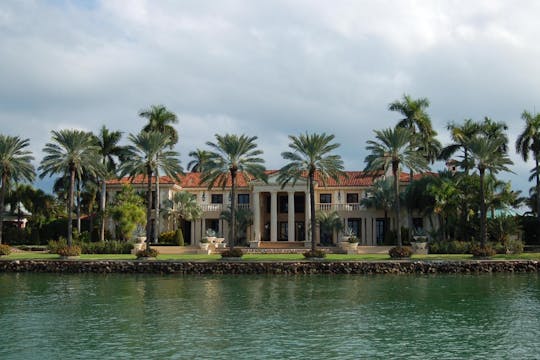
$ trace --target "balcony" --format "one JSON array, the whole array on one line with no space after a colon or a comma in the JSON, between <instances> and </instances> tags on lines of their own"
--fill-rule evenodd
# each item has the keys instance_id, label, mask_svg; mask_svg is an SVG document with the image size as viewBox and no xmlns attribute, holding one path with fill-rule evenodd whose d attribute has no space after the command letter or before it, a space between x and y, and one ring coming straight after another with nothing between
<instances>
[{"instance_id":1,"label":"balcony","mask_svg":"<svg viewBox=\"0 0 540 360\"><path fill-rule=\"evenodd\" d=\"M202 204L201 207L204 213L205 212L220 212L229 208L231 204ZM236 204L236 208L239 209L250 209L250 204Z\"/></svg>"},{"instance_id":2,"label":"balcony","mask_svg":"<svg viewBox=\"0 0 540 360\"><path fill-rule=\"evenodd\" d=\"M329 211L342 211L347 212L363 210L364 208L361 204L357 203L342 204L332 203L319 203L315 205L316 210L328 212Z\"/></svg>"}]
</instances>

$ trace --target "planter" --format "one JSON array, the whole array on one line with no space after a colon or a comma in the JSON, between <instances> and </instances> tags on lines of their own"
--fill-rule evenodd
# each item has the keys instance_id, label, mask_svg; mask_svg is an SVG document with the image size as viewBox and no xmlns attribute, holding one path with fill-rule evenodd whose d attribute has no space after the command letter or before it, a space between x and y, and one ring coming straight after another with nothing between
<instances>
[{"instance_id":1,"label":"planter","mask_svg":"<svg viewBox=\"0 0 540 360\"><path fill-rule=\"evenodd\" d=\"M215 243L217 238L216 237L208 236L207 239L209 243Z\"/></svg>"},{"instance_id":2,"label":"planter","mask_svg":"<svg viewBox=\"0 0 540 360\"><path fill-rule=\"evenodd\" d=\"M414 254L428 255L428 251L427 242L411 242L411 246Z\"/></svg>"},{"instance_id":3,"label":"planter","mask_svg":"<svg viewBox=\"0 0 540 360\"><path fill-rule=\"evenodd\" d=\"M249 243L249 247L252 248L259 248L260 246L260 241L250 241Z\"/></svg>"},{"instance_id":4,"label":"planter","mask_svg":"<svg viewBox=\"0 0 540 360\"><path fill-rule=\"evenodd\" d=\"M208 243L200 243L199 245L200 249L204 250L208 250L210 244Z\"/></svg>"}]
</instances>

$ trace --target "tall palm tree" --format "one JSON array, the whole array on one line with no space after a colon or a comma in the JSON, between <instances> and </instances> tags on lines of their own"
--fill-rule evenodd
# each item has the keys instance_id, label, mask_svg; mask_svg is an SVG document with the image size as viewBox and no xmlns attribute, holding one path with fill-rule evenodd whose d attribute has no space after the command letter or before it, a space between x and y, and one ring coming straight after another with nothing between
<instances>
[{"instance_id":1,"label":"tall palm tree","mask_svg":"<svg viewBox=\"0 0 540 360\"><path fill-rule=\"evenodd\" d=\"M258 179L267 180L267 175L265 174L264 159L259 157L264 151L257 149L256 136L249 137L245 135L241 135L229 134L223 135L216 134L216 143L212 142L206 143L210 148L208 161L202 170L201 182L208 184L209 189L218 184L224 188L230 179L231 183L231 238L228 245L232 249L236 240L236 186L237 176L241 176L247 181L254 179Z\"/></svg>"},{"instance_id":2,"label":"tall palm tree","mask_svg":"<svg viewBox=\"0 0 540 360\"><path fill-rule=\"evenodd\" d=\"M205 164L208 160L209 156L209 152L205 150L199 149L194 150L196 151L190 151L189 156L193 158L188 164L187 168L189 171L202 173L204 169Z\"/></svg>"},{"instance_id":3,"label":"tall palm tree","mask_svg":"<svg viewBox=\"0 0 540 360\"><path fill-rule=\"evenodd\" d=\"M525 122L525 126L523 130L519 135L516 141L516 152L521 155L524 161L528 162L530 152L534 157L535 164L534 168L534 172L536 183L536 194L540 193L540 170L539 166L540 150L540 114L533 115L527 111L523 111L521 117ZM540 197L536 196L536 215L539 222L540 220Z\"/></svg>"},{"instance_id":4,"label":"tall palm tree","mask_svg":"<svg viewBox=\"0 0 540 360\"><path fill-rule=\"evenodd\" d=\"M126 148L119 145L122 135L122 131L111 131L105 126L103 125L95 139L99 148L99 153L101 157L101 161L106 170L106 174L100 179L100 201L99 206L101 217L100 233L99 237L101 242L105 240L105 220L106 198L106 181L111 177L116 175L116 159L121 157Z\"/></svg>"},{"instance_id":5,"label":"tall palm tree","mask_svg":"<svg viewBox=\"0 0 540 360\"><path fill-rule=\"evenodd\" d=\"M379 179L374 181L372 187L366 192L367 196L361 199L360 204L368 208L380 209L384 211L384 232L385 236L388 234L389 224L388 212L394 208L395 204L395 196L393 187L393 183L391 179Z\"/></svg>"},{"instance_id":6,"label":"tall palm tree","mask_svg":"<svg viewBox=\"0 0 540 360\"><path fill-rule=\"evenodd\" d=\"M72 213L73 207L74 187L76 178L80 180L83 174L87 172L96 176L102 176L104 170L100 161L99 150L91 133L75 130L63 129L65 130L52 131L52 142L45 144L43 151L46 155L42 160L39 169L41 171L40 178L54 174L69 174L68 210L67 208L68 218L67 241L69 246L71 246L72 234Z\"/></svg>"},{"instance_id":7,"label":"tall palm tree","mask_svg":"<svg viewBox=\"0 0 540 360\"><path fill-rule=\"evenodd\" d=\"M175 222L178 221L180 228L182 220L191 221L197 220L201 218L203 212L201 206L197 202L195 195L186 191L182 191L174 194L173 199L171 200L167 200L167 212L169 216L173 218Z\"/></svg>"},{"instance_id":8,"label":"tall palm tree","mask_svg":"<svg viewBox=\"0 0 540 360\"><path fill-rule=\"evenodd\" d=\"M500 151L504 143L504 139L500 137L490 138L484 135L479 135L472 138L468 143L468 147L470 151L471 158L479 172L480 182L479 188L480 196L480 232L481 246L485 247L487 240L487 231L486 222L487 224L485 185L485 174L486 170L490 171L493 175L501 171L510 171L507 165L513 164L506 153Z\"/></svg>"},{"instance_id":9,"label":"tall palm tree","mask_svg":"<svg viewBox=\"0 0 540 360\"><path fill-rule=\"evenodd\" d=\"M179 155L176 151L164 149L170 141L168 135L154 131L149 132L142 132L136 135L130 134L128 138L131 143L126 149L126 154L125 161L119 166L120 176L129 176L132 180L136 176L141 174L145 176L147 183L147 203L146 242L149 249L153 234L151 230L152 200L152 179L158 168L162 169L166 175L177 180L183 170L178 159Z\"/></svg>"},{"instance_id":10,"label":"tall palm tree","mask_svg":"<svg viewBox=\"0 0 540 360\"><path fill-rule=\"evenodd\" d=\"M11 181L19 182L19 180L33 181L35 174L34 168L31 162L34 159L30 151L26 149L29 145L29 139L22 139L17 136L12 136L0 134L0 178L1 182L0 195L0 244L2 244L4 208L5 196Z\"/></svg>"},{"instance_id":11,"label":"tall palm tree","mask_svg":"<svg viewBox=\"0 0 540 360\"><path fill-rule=\"evenodd\" d=\"M170 149L178 142L178 131L171 125L178 123L178 120L176 114L170 111L163 105L152 105L151 108L140 111L139 116L147 119L148 121L147 125L142 130L147 132L152 131L156 131L166 135L169 137L168 145ZM156 175L156 199L154 237L157 241L159 235L160 223L160 207L161 203L160 196L160 181L159 168L155 169Z\"/></svg>"},{"instance_id":12,"label":"tall palm tree","mask_svg":"<svg viewBox=\"0 0 540 360\"><path fill-rule=\"evenodd\" d=\"M447 128L450 132L451 138L453 142L442 149L440 155L440 159L447 160L454 154L461 149L463 153L463 161L461 162L461 166L467 175L471 166L469 163L469 151L466 145L470 139L481 131L481 125L475 122L471 119L465 119L462 125L460 125L453 123L448 124Z\"/></svg>"},{"instance_id":13,"label":"tall palm tree","mask_svg":"<svg viewBox=\"0 0 540 360\"><path fill-rule=\"evenodd\" d=\"M342 156L330 154L341 145L333 142L335 136L332 134L312 134L306 133L298 136L289 135L289 147L292 151L282 152L281 156L290 163L279 169L279 174L277 179L283 189L290 181L293 185L301 178L308 177L308 186L310 194L311 248L313 252L316 248L315 243L315 234L316 226L314 186L316 173L323 184L330 178L338 181L340 177L345 176Z\"/></svg>"},{"instance_id":14,"label":"tall palm tree","mask_svg":"<svg viewBox=\"0 0 540 360\"><path fill-rule=\"evenodd\" d=\"M421 171L426 170L428 166L425 157L414 148L411 143L412 132L406 128L397 127L381 130L375 130L376 140L371 140L367 141L366 149L371 152L365 159L366 165L365 171L378 171L382 170L386 172L391 169L394 183L394 188L395 204L394 208L396 221L397 243L398 247L402 247L401 234L400 211L399 180L400 170L402 165L414 171Z\"/></svg>"},{"instance_id":15,"label":"tall palm tree","mask_svg":"<svg viewBox=\"0 0 540 360\"><path fill-rule=\"evenodd\" d=\"M330 240L333 236L334 232L340 232L344 227L342 219L337 211L316 211L316 220L319 225L320 233L322 238L321 241L327 241L323 239L329 236Z\"/></svg>"}]
</instances>

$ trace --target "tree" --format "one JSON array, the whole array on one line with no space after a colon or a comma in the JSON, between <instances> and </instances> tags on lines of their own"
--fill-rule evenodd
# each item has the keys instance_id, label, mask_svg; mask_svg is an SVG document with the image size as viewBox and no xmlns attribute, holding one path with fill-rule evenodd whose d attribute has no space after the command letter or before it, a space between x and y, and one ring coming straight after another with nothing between
<instances>
[{"instance_id":1,"label":"tree","mask_svg":"<svg viewBox=\"0 0 540 360\"><path fill-rule=\"evenodd\" d=\"M413 171L422 171L427 169L427 161L411 144L412 133L409 129L397 127L393 129L375 130L376 140L371 140L367 141L366 149L371 152L365 159L366 165L365 171L375 172L391 170L393 175L395 203L394 208L396 221L397 243L398 248L402 246L401 234L400 213L399 178L401 165L405 166Z\"/></svg>"},{"instance_id":2,"label":"tree","mask_svg":"<svg viewBox=\"0 0 540 360\"><path fill-rule=\"evenodd\" d=\"M209 190L217 184L225 188L230 180L231 184L231 226L231 238L228 245L232 249L236 240L236 186L237 176L241 176L247 181L254 179L268 180L265 173L264 160L259 157L264 151L257 149L256 136L249 137L245 135L241 135L229 134L223 135L215 134L217 143L209 142L206 143L211 149L208 160L203 170L201 178L202 182L208 184Z\"/></svg>"},{"instance_id":3,"label":"tree","mask_svg":"<svg viewBox=\"0 0 540 360\"><path fill-rule=\"evenodd\" d=\"M439 217L441 224L442 239L447 241L448 227L448 218L451 213L457 213L459 205L462 200L461 194L454 181L448 177L442 177L428 186L428 193L433 196L435 202L433 210Z\"/></svg>"},{"instance_id":4,"label":"tree","mask_svg":"<svg viewBox=\"0 0 540 360\"><path fill-rule=\"evenodd\" d=\"M33 181L35 174L34 168L31 162L34 159L27 147L29 146L29 139L22 139L17 136L12 136L0 134L0 178L1 182L0 195L0 244L2 243L5 196L11 181L19 182L20 180Z\"/></svg>"},{"instance_id":5,"label":"tree","mask_svg":"<svg viewBox=\"0 0 540 360\"><path fill-rule=\"evenodd\" d=\"M540 114L533 115L527 111L523 111L521 117L525 122L525 126L522 132L519 134L515 145L517 154L521 154L523 160L527 162L529 158L529 154L532 153L534 160L534 175L536 182L536 194L540 193L540 170L539 166L540 150ZM537 219L540 223L540 197L536 196L536 213Z\"/></svg>"},{"instance_id":6,"label":"tree","mask_svg":"<svg viewBox=\"0 0 540 360\"><path fill-rule=\"evenodd\" d=\"M481 129L481 125L475 122L471 119L465 119L462 125L458 125L454 123L448 124L447 128L450 132L453 143L443 148L440 154L440 159L448 160L452 156L459 150L461 149L463 153L463 160L460 164L468 176L471 165L469 159L469 151L467 145L471 138L478 134Z\"/></svg>"},{"instance_id":7,"label":"tree","mask_svg":"<svg viewBox=\"0 0 540 360\"><path fill-rule=\"evenodd\" d=\"M182 168L178 159L179 155L176 151L168 150L164 149L170 141L168 135L154 131L149 132L142 132L136 135L130 134L128 138L131 143L126 149L126 160L119 166L120 176L124 176L128 175L132 179L141 174L145 176L147 183L146 206L147 206L146 237L147 249L152 241L151 221L152 209L152 179L158 167L163 170L165 174L174 179L178 179L179 174L183 172Z\"/></svg>"},{"instance_id":8,"label":"tree","mask_svg":"<svg viewBox=\"0 0 540 360\"><path fill-rule=\"evenodd\" d=\"M235 226L237 230L237 238L242 239L247 233L247 228L253 224L253 210L246 208L239 208L235 213L235 219L236 217ZM232 213L230 207L229 209L222 211L219 217L224 220L231 226L232 220Z\"/></svg>"},{"instance_id":9,"label":"tree","mask_svg":"<svg viewBox=\"0 0 540 360\"><path fill-rule=\"evenodd\" d=\"M54 174L69 174L68 210L67 208L68 218L67 241L69 246L71 246L72 234L72 219L74 188L76 178L80 180L83 174L87 172L97 176L103 175L104 171L99 158L99 150L95 143L92 134L78 130L65 130L52 131L52 142L45 144L43 151L46 155L41 162L39 169L41 171L40 178Z\"/></svg>"},{"instance_id":10,"label":"tree","mask_svg":"<svg viewBox=\"0 0 540 360\"><path fill-rule=\"evenodd\" d=\"M378 179L373 182L372 187L368 190L366 192L367 197L361 198L360 204L368 208L380 209L384 211L384 236L388 235L389 224L388 213L395 205L395 196L393 188L393 183L391 179Z\"/></svg>"},{"instance_id":11,"label":"tree","mask_svg":"<svg viewBox=\"0 0 540 360\"><path fill-rule=\"evenodd\" d=\"M316 220L319 225L321 237L321 242L326 241L329 236L331 238L334 232L338 232L342 230L344 226L341 218L337 211L325 212L327 211L317 211L316 214Z\"/></svg>"},{"instance_id":12,"label":"tree","mask_svg":"<svg viewBox=\"0 0 540 360\"><path fill-rule=\"evenodd\" d=\"M130 239L138 226L144 226L146 223L146 216L144 208L144 201L135 191L131 185L123 185L121 191L117 194L114 205L110 209L111 216L117 225L122 239L126 241Z\"/></svg>"},{"instance_id":13,"label":"tree","mask_svg":"<svg viewBox=\"0 0 540 360\"><path fill-rule=\"evenodd\" d=\"M279 170L278 181L281 184L282 188L291 182L293 186L301 178L308 177L308 187L310 195L311 247L312 251L316 250L315 241L315 229L316 223L314 186L316 173L323 185L330 178L338 181L340 177L345 176L343 161L339 155L330 154L341 145L333 142L335 136L324 133L320 134L312 134L306 133L298 136L289 135L289 147L292 151L281 152L282 157L289 162Z\"/></svg>"},{"instance_id":14,"label":"tree","mask_svg":"<svg viewBox=\"0 0 540 360\"><path fill-rule=\"evenodd\" d=\"M99 148L99 153L101 157L101 161L106 171L103 177L99 180L101 189L100 190L100 201L99 206L101 217L100 233L99 237L101 242L105 240L105 221L106 199L106 180L107 180L116 175L116 159L121 157L125 151L124 147L118 145L122 136L122 132L118 131L111 131L104 126L103 125L95 139Z\"/></svg>"},{"instance_id":15,"label":"tree","mask_svg":"<svg viewBox=\"0 0 540 360\"><path fill-rule=\"evenodd\" d=\"M500 171L510 171L507 165L513 164L506 153L501 151L504 144L504 138L498 137L490 137L483 135L479 135L472 138L467 144L470 151L471 159L478 170L480 179L480 186L479 190L480 194L480 232L481 246L485 247L487 239L487 219L486 206L485 183L485 171L487 170L494 174Z\"/></svg>"},{"instance_id":16,"label":"tree","mask_svg":"<svg viewBox=\"0 0 540 360\"><path fill-rule=\"evenodd\" d=\"M177 115L170 111L163 105L152 105L150 109L142 110L138 115L149 120L148 123L143 129L144 132L155 131L167 135L169 139L166 145L168 145L170 149L178 142L178 133L172 125L178 123ZM161 203L160 198L160 182L159 167L155 169L156 177L156 197L154 237L157 241L159 235L160 221L160 207Z\"/></svg>"},{"instance_id":17,"label":"tree","mask_svg":"<svg viewBox=\"0 0 540 360\"><path fill-rule=\"evenodd\" d=\"M197 149L195 151L191 151L188 155L194 159L188 163L188 167L187 167L189 171L203 173L205 164L208 160L209 156L209 152L205 150Z\"/></svg>"},{"instance_id":18,"label":"tree","mask_svg":"<svg viewBox=\"0 0 540 360\"><path fill-rule=\"evenodd\" d=\"M167 207L166 212L169 217L173 218L175 222L178 221L178 227L181 227L181 221L184 220L189 221L193 221L197 220L201 218L203 213L201 206L197 202L195 195L186 191L182 191L174 194L174 195L172 200L167 200Z\"/></svg>"}]
</instances>

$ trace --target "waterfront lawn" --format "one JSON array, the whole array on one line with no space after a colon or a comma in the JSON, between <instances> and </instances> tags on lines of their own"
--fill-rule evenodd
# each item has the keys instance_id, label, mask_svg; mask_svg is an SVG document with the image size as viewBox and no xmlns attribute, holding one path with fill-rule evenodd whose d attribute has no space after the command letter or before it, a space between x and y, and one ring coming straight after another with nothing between
<instances>
[{"instance_id":1,"label":"waterfront lawn","mask_svg":"<svg viewBox=\"0 0 540 360\"><path fill-rule=\"evenodd\" d=\"M385 261L390 259L387 254L360 254L356 255L340 254L328 254L324 261ZM245 261L299 261L304 260L303 254L246 254L241 259ZM221 258L219 254L205 255L207 254L186 254L182 255L164 254L158 256L157 260L196 261L217 261ZM466 254L432 254L428 255L413 255L412 260L441 261L452 261L473 260L472 255ZM52 260L59 259L59 256L55 254L24 252L12 253L11 255L2 257L2 259L9 260L22 260L26 259L47 260ZM127 254L84 254L80 256L80 260L136 260L135 255ZM496 255L491 259L498 260L535 260L540 261L540 253L524 253L515 255Z\"/></svg>"}]
</instances>

